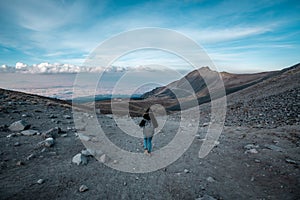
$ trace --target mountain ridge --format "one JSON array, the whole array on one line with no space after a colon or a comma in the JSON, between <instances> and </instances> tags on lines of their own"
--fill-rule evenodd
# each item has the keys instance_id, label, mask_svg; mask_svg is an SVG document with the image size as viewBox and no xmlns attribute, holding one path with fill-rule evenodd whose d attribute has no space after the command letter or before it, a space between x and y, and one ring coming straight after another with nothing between
<instances>
[{"instance_id":1,"label":"mountain ridge","mask_svg":"<svg viewBox=\"0 0 300 200\"><path fill-rule=\"evenodd\" d=\"M289 67L281 70L275 71L262 72L250 74L237 74L225 72L221 72L219 73L210 69L207 67L198 69L191 72L184 76L184 77L165 86L159 87L152 90L142 95L145 100L150 100L154 101L160 99L167 101L171 101L176 102L172 106L168 106L167 110L173 111L180 110L180 106L178 101L175 101L176 96L172 90L176 92L176 90L186 90L188 86L184 85L189 83L193 90L197 98L199 105L210 101L210 95L206 84L214 84L212 79L220 76L223 82L226 95L232 94L233 93L247 88L262 82L268 79L275 77L288 71L293 70L299 68L300 64L299 63ZM182 97L184 98L179 97L185 104L189 104L189 96Z\"/></svg>"}]
</instances>

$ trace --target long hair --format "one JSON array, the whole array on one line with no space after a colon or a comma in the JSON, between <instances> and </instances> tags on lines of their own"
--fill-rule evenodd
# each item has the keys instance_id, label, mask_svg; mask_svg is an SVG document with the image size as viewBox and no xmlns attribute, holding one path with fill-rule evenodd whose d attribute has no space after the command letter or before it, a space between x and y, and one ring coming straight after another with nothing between
<instances>
[{"instance_id":1,"label":"long hair","mask_svg":"<svg viewBox=\"0 0 300 200\"><path fill-rule=\"evenodd\" d=\"M151 109L149 108L151 107L147 108L147 109L143 116L144 119L151 120L154 127L155 128L159 127L158 126L158 124L156 118L155 118L153 113Z\"/></svg>"}]
</instances>

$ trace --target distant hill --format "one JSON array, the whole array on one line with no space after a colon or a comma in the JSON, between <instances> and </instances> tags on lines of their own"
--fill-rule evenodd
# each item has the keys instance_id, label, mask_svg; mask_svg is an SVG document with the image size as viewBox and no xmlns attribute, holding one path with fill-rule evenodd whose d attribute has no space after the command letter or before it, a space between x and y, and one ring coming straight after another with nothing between
<instances>
[{"instance_id":1,"label":"distant hill","mask_svg":"<svg viewBox=\"0 0 300 200\"><path fill-rule=\"evenodd\" d=\"M173 105L168 107L169 110L180 110L180 107L178 101L174 101L177 98L181 98L188 104L192 94L187 94L191 92L191 86L193 90L192 92L196 95L199 104L205 103L210 101L210 97L208 89L206 84L214 84L215 78L221 76L224 84L226 95L230 94L246 88L281 73L278 71L264 72L260 73L248 74L235 74L224 72L219 73L214 71L207 67L192 71L188 74L179 80L173 82L165 86L156 88L153 90L141 96L146 100L153 100L162 99L165 101L173 101ZM174 90L175 92L177 95L174 94ZM189 91L185 93L184 91ZM182 91L184 92L177 92Z\"/></svg>"}]
</instances>

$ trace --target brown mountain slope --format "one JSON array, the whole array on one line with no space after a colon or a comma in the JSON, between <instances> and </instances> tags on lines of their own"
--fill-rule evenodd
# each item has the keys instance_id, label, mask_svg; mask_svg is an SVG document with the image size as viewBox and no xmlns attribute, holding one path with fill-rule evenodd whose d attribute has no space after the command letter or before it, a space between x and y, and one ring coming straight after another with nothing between
<instances>
[{"instance_id":1,"label":"brown mountain slope","mask_svg":"<svg viewBox=\"0 0 300 200\"><path fill-rule=\"evenodd\" d=\"M215 88L217 82L215 78L221 75L228 98L236 94L243 95L251 95L251 98L257 98L257 91L262 95L268 93L268 90L264 91L260 89L265 88L273 88L269 92L274 93L281 90L285 90L284 83L289 76L293 76L299 69L300 64L278 71L265 72L252 74L233 74L225 72L218 73L209 69L208 67L203 68L191 72L184 77L165 86L156 88L151 91L146 93L142 96L142 100L125 99L116 101L97 101L94 106L99 109L101 113L111 113L111 104L118 108L117 114L126 115L129 103L130 116L140 116L145 110L148 107L155 104L160 104L169 112L177 111L191 107L195 105L195 102L193 96L195 93L199 105L210 101L210 95L206 85L209 85ZM296 79L293 84L297 84ZM178 103L180 99L181 104ZM250 88L255 88L254 90Z\"/></svg>"},{"instance_id":2,"label":"brown mountain slope","mask_svg":"<svg viewBox=\"0 0 300 200\"><path fill-rule=\"evenodd\" d=\"M260 73L248 74L233 74L225 72L220 73L213 71L206 67L191 72L181 79L177 81L173 82L166 86L157 88L151 91L144 94L143 98L148 101L156 101L160 99L164 101L174 102L166 108L170 111L181 110L180 106L176 98L181 98L181 102L184 102L184 107L189 107L189 102L191 101L193 93L196 95L199 104L205 103L210 101L210 96L207 85L209 85L216 88L214 80L220 75L222 78L224 85L226 94L228 95L235 92L240 91L244 89L257 84L261 82L270 78L278 76L297 67L299 64L292 67L279 71L264 72Z\"/></svg>"}]
</instances>

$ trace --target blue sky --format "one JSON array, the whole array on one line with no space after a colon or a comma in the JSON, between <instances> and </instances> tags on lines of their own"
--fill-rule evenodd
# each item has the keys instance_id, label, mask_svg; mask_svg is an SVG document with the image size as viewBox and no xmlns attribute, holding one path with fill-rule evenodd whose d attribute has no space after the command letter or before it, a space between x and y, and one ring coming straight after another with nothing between
<instances>
[{"instance_id":1,"label":"blue sky","mask_svg":"<svg viewBox=\"0 0 300 200\"><path fill-rule=\"evenodd\" d=\"M0 1L0 22L1 26L0 37L0 65L14 66L18 61L31 65L43 62L81 65L89 54L94 49L103 41L121 32L144 27L155 27L171 29L186 35L203 47L220 71L239 72L251 72L281 69L300 62L300 5L299 1L264 0L258 1L229 0L223 1L200 0L170 1L97 1L45 0L41 1L35 0L12 0L8 1ZM116 64L128 65L161 64L157 54L150 52L140 52L136 54L125 56ZM163 60L169 59L172 63L173 56L161 56Z\"/></svg>"}]
</instances>

